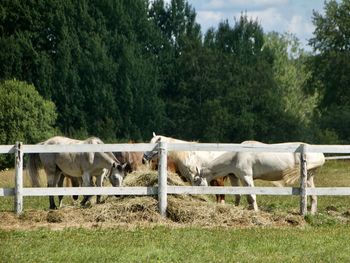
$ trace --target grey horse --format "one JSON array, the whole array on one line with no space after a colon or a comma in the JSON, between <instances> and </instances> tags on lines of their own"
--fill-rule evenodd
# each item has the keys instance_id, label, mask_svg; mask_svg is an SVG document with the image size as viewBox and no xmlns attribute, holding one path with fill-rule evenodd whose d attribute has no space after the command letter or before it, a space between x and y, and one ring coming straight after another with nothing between
<instances>
[{"instance_id":1,"label":"grey horse","mask_svg":"<svg viewBox=\"0 0 350 263\"><path fill-rule=\"evenodd\" d=\"M60 184L59 182L62 177L62 173L74 178L82 178L82 186L91 186L92 177L96 177L96 186L102 186L106 169L108 170L107 177L113 186L121 186L123 179L126 174L125 169L126 164L121 164L111 152L84 152L82 153L34 153L29 155L27 166L32 183L33 186L39 186L39 177L38 170L41 164L43 167L47 176L47 181L48 187L55 187ZM65 137L57 136L40 143L42 145L54 145L58 144L62 145L73 144L104 144L99 138L93 137L83 140L77 140ZM49 196L50 205L50 209L57 209L53 196ZM83 206L89 200L90 196L85 196L81 203ZM99 203L99 196L97 200Z\"/></svg>"}]
</instances>

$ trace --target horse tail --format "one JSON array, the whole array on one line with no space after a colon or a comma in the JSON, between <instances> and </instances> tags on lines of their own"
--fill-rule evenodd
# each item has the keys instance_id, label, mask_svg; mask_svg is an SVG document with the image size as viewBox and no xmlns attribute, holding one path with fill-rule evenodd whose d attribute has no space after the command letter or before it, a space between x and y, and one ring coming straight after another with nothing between
<instances>
[{"instance_id":1,"label":"horse tail","mask_svg":"<svg viewBox=\"0 0 350 263\"><path fill-rule=\"evenodd\" d=\"M38 171L41 163L39 153L31 153L33 154L29 154L28 162L27 163L27 167L29 174L31 180L32 186L36 187L40 186L39 177L39 173Z\"/></svg>"},{"instance_id":2,"label":"horse tail","mask_svg":"<svg viewBox=\"0 0 350 263\"><path fill-rule=\"evenodd\" d=\"M284 187L287 185L293 185L300 177L300 168L298 167L294 167L283 171L282 174L282 178L281 180L272 182L274 186L280 187Z\"/></svg>"}]
</instances>

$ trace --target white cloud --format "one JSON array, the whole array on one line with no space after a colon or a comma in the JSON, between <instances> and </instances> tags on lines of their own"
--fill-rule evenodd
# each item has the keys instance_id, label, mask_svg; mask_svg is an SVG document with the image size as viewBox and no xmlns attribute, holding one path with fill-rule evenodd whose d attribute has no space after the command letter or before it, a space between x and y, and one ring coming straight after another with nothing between
<instances>
[{"instance_id":1,"label":"white cloud","mask_svg":"<svg viewBox=\"0 0 350 263\"><path fill-rule=\"evenodd\" d=\"M288 4L288 0L211 0L202 6L205 8L210 9L235 8L240 7L257 7L266 6L264 7L273 6L277 6L284 5Z\"/></svg>"},{"instance_id":2,"label":"white cloud","mask_svg":"<svg viewBox=\"0 0 350 263\"><path fill-rule=\"evenodd\" d=\"M288 31L294 34L301 35L312 35L314 28L313 24L310 22L305 20L302 16L298 15L294 15L291 20L288 26Z\"/></svg>"},{"instance_id":3,"label":"white cloud","mask_svg":"<svg viewBox=\"0 0 350 263\"><path fill-rule=\"evenodd\" d=\"M292 33L298 37L303 48L307 50L311 50L309 46L307 46L308 40L312 37L315 26L309 21L305 20L302 16L298 15L294 15L291 19L287 28L288 32Z\"/></svg>"},{"instance_id":4,"label":"white cloud","mask_svg":"<svg viewBox=\"0 0 350 263\"><path fill-rule=\"evenodd\" d=\"M264 32L276 31L280 33L289 32L296 35L304 46L306 46L307 42L306 40L312 38L314 27L311 21L312 15L312 9L323 13L324 0L313 0L309 1L301 0L219 0L188 0L191 5L196 8L197 16L197 21L201 24L203 34L210 27L217 27L219 23L227 19L232 26L234 23L234 17L239 18L242 11L247 12L248 18L256 19L262 25Z\"/></svg>"},{"instance_id":5,"label":"white cloud","mask_svg":"<svg viewBox=\"0 0 350 263\"><path fill-rule=\"evenodd\" d=\"M248 11L247 14L248 17L253 19L257 19L257 20L262 26L265 32L266 31L279 31L285 29L286 29L287 25L289 24L287 19L281 14L277 8L269 8L259 11Z\"/></svg>"},{"instance_id":6,"label":"white cloud","mask_svg":"<svg viewBox=\"0 0 350 263\"><path fill-rule=\"evenodd\" d=\"M197 21L202 27L205 30L210 27L217 27L218 24L222 21L227 18L223 12L207 11L198 11L197 14Z\"/></svg>"},{"instance_id":7,"label":"white cloud","mask_svg":"<svg viewBox=\"0 0 350 263\"><path fill-rule=\"evenodd\" d=\"M263 27L264 31L268 32L273 30L278 32L283 31L287 31L287 28L290 22L275 8L269 8L259 11L247 11L247 17L258 21ZM197 21L202 27L206 31L210 27L217 27L219 23L227 19L228 19L232 26L233 24L234 18L238 18L242 15L240 11L221 11L197 11Z\"/></svg>"}]
</instances>

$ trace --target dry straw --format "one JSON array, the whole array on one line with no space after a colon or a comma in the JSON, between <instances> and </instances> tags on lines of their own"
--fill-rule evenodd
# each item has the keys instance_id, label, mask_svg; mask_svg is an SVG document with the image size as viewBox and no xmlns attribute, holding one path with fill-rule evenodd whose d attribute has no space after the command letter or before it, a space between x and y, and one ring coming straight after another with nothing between
<instances>
[{"instance_id":1,"label":"dry straw","mask_svg":"<svg viewBox=\"0 0 350 263\"><path fill-rule=\"evenodd\" d=\"M6 217L7 225L3 225L3 229L12 225L31 228L37 226L44 226L61 228L66 227L116 227L121 226L125 227L163 225L174 227L190 226L203 227L234 227L303 225L304 221L301 216L288 214L278 215L261 211L257 212L248 210L244 207L236 207L231 204L216 204L210 196L190 195L168 195L167 218L163 218L159 215L157 196L142 196L106 197L103 204L92 204L88 207L82 208L77 204L67 206L54 211L32 210L26 209L23 215L19 219L10 213L0 213L0 217ZM124 183L125 186L156 186L158 182L158 176L156 172L146 171L132 173L125 178ZM186 185L177 174L168 173L168 184L180 186ZM63 199L67 203L68 198Z\"/></svg>"}]
</instances>

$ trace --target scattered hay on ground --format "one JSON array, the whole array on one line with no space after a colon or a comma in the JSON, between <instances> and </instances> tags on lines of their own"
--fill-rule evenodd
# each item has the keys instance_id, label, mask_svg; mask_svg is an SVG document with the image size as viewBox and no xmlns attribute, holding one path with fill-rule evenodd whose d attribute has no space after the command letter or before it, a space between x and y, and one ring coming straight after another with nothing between
<instances>
[{"instance_id":1,"label":"scattered hay on ground","mask_svg":"<svg viewBox=\"0 0 350 263\"><path fill-rule=\"evenodd\" d=\"M39 227L47 227L57 229L69 227L85 227L89 228L98 227L116 227L121 226L125 227L142 226L165 225L173 227L191 226L202 227L235 227L270 226L274 227L287 226L301 226L305 224L305 220L301 216L288 214L278 215L264 211L256 212L248 210L242 207L236 207L231 204L218 204L211 202L207 196L189 195L168 195L167 218L161 217L159 213L157 196L140 196L108 197L103 204L94 204L88 208L83 208L78 205L68 206L55 210L46 211L40 210L30 210L26 209L22 215L17 218L15 214L11 212L4 212L0 213L0 228L5 229L29 229ZM140 173L132 173L125 178L125 186L157 186L157 172L146 172ZM168 180L168 185L187 185L175 174L169 173Z\"/></svg>"}]
</instances>

